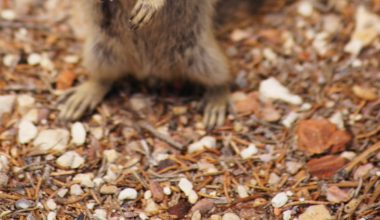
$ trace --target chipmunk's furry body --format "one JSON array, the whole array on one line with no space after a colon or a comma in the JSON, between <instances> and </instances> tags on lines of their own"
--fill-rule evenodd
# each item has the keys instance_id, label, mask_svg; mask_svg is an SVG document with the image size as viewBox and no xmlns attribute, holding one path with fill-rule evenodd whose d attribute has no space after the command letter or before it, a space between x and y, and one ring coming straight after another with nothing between
<instances>
[{"instance_id":1,"label":"chipmunk's furry body","mask_svg":"<svg viewBox=\"0 0 380 220\"><path fill-rule=\"evenodd\" d=\"M185 80L203 85L206 89L205 124L210 127L223 124L228 100L228 86L231 78L228 63L217 43L213 31L213 17L216 0L85 0L81 0L81 7L86 18L88 31L84 53L84 65L90 73L89 80L66 94L66 102L60 114L62 119L75 120L82 116L85 111L95 108L109 90L114 82L129 74L139 79L145 79L149 77L154 77L168 81L179 80Z\"/></svg>"}]
</instances>

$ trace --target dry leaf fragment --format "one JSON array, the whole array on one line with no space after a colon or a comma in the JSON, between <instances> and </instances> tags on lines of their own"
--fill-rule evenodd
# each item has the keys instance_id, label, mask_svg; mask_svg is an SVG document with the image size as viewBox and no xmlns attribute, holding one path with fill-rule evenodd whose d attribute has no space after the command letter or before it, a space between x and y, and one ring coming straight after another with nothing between
<instances>
[{"instance_id":1,"label":"dry leaf fragment","mask_svg":"<svg viewBox=\"0 0 380 220\"><path fill-rule=\"evenodd\" d=\"M331 150L332 153L343 151L347 143L351 140L351 136L347 133L343 131L337 130L336 126L327 120L313 120L305 120L300 122L297 127L298 145L299 148L312 155L314 154L318 154Z\"/></svg>"},{"instance_id":2,"label":"dry leaf fragment","mask_svg":"<svg viewBox=\"0 0 380 220\"><path fill-rule=\"evenodd\" d=\"M361 87L363 86L354 85L352 89L354 94L359 98L368 101L373 101L377 99L378 97L377 90L375 88Z\"/></svg>"},{"instance_id":3,"label":"dry leaf fragment","mask_svg":"<svg viewBox=\"0 0 380 220\"><path fill-rule=\"evenodd\" d=\"M152 193L153 198L155 202L160 202L164 200L165 196L163 189L158 182L152 181L151 180L149 187L150 185L150 189Z\"/></svg>"},{"instance_id":4,"label":"dry leaf fragment","mask_svg":"<svg viewBox=\"0 0 380 220\"><path fill-rule=\"evenodd\" d=\"M312 175L322 179L329 179L335 175L339 169L343 168L346 163L345 159L341 157L337 156L328 155L321 158L318 158L310 160L307 164L307 168L308 170Z\"/></svg>"},{"instance_id":5,"label":"dry leaf fragment","mask_svg":"<svg viewBox=\"0 0 380 220\"><path fill-rule=\"evenodd\" d=\"M59 74L56 80L56 88L59 90L63 90L71 88L73 84L77 77L77 76L74 72L70 71L64 71Z\"/></svg>"},{"instance_id":6,"label":"dry leaf fragment","mask_svg":"<svg viewBox=\"0 0 380 220\"><path fill-rule=\"evenodd\" d=\"M345 191L334 185L334 186L329 187L327 190L327 194L326 196L328 201L335 203L338 203L345 202L349 201L351 197L349 193L346 191Z\"/></svg>"}]
</instances>

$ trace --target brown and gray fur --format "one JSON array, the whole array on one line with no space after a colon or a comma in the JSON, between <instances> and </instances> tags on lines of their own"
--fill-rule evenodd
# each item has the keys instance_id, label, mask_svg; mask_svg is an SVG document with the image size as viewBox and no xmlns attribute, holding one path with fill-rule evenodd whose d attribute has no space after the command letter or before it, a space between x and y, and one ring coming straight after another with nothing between
<instances>
[{"instance_id":1,"label":"brown and gray fur","mask_svg":"<svg viewBox=\"0 0 380 220\"><path fill-rule=\"evenodd\" d=\"M206 125L211 128L222 124L224 119L228 101L228 88L231 78L228 63L215 38L213 31L213 17L216 0L80 0L82 12L85 16L87 32L84 54L84 65L90 75L88 81L68 92L64 97L66 101L59 117L69 120L75 120L82 116L86 111L95 108L109 90L114 82L129 74L142 80L152 77L158 78L165 81L184 80L200 84L206 88L204 121ZM145 10L154 10L149 15L141 16ZM161 6L151 5L154 1L163 2Z\"/></svg>"}]
</instances>

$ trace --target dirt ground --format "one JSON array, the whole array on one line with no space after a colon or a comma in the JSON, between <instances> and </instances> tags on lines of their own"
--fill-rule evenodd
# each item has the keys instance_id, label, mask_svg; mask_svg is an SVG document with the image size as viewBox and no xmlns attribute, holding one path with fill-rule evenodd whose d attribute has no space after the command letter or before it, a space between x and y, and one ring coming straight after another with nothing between
<instances>
[{"instance_id":1,"label":"dirt ground","mask_svg":"<svg viewBox=\"0 0 380 220\"><path fill-rule=\"evenodd\" d=\"M200 98L194 85L163 85L157 88L129 79L119 83L96 110L77 122L65 123L57 119L60 107L57 103L58 95L87 79L87 72L81 65L81 52L85 30L79 17L73 16L73 12L81 12L71 2L54 0L0 0L0 219L193 219L231 220L240 219L285 219L314 220L343 219L380 220L380 0L362 0L268 1L250 8L248 0L227 2L217 10L216 34L231 63L231 68L235 77L231 97L232 108L223 127L208 131L204 129L199 108Z\"/></svg>"}]
</instances>

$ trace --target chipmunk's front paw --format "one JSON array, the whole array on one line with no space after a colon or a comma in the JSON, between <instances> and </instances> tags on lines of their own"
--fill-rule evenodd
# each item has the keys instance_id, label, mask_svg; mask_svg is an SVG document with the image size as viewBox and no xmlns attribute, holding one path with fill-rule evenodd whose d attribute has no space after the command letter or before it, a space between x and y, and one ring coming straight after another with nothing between
<instances>
[{"instance_id":1,"label":"chipmunk's front paw","mask_svg":"<svg viewBox=\"0 0 380 220\"><path fill-rule=\"evenodd\" d=\"M131 29L135 30L140 28L152 21L154 16L158 10L159 11L164 5L166 0L138 0L131 13L130 21Z\"/></svg>"}]
</instances>

